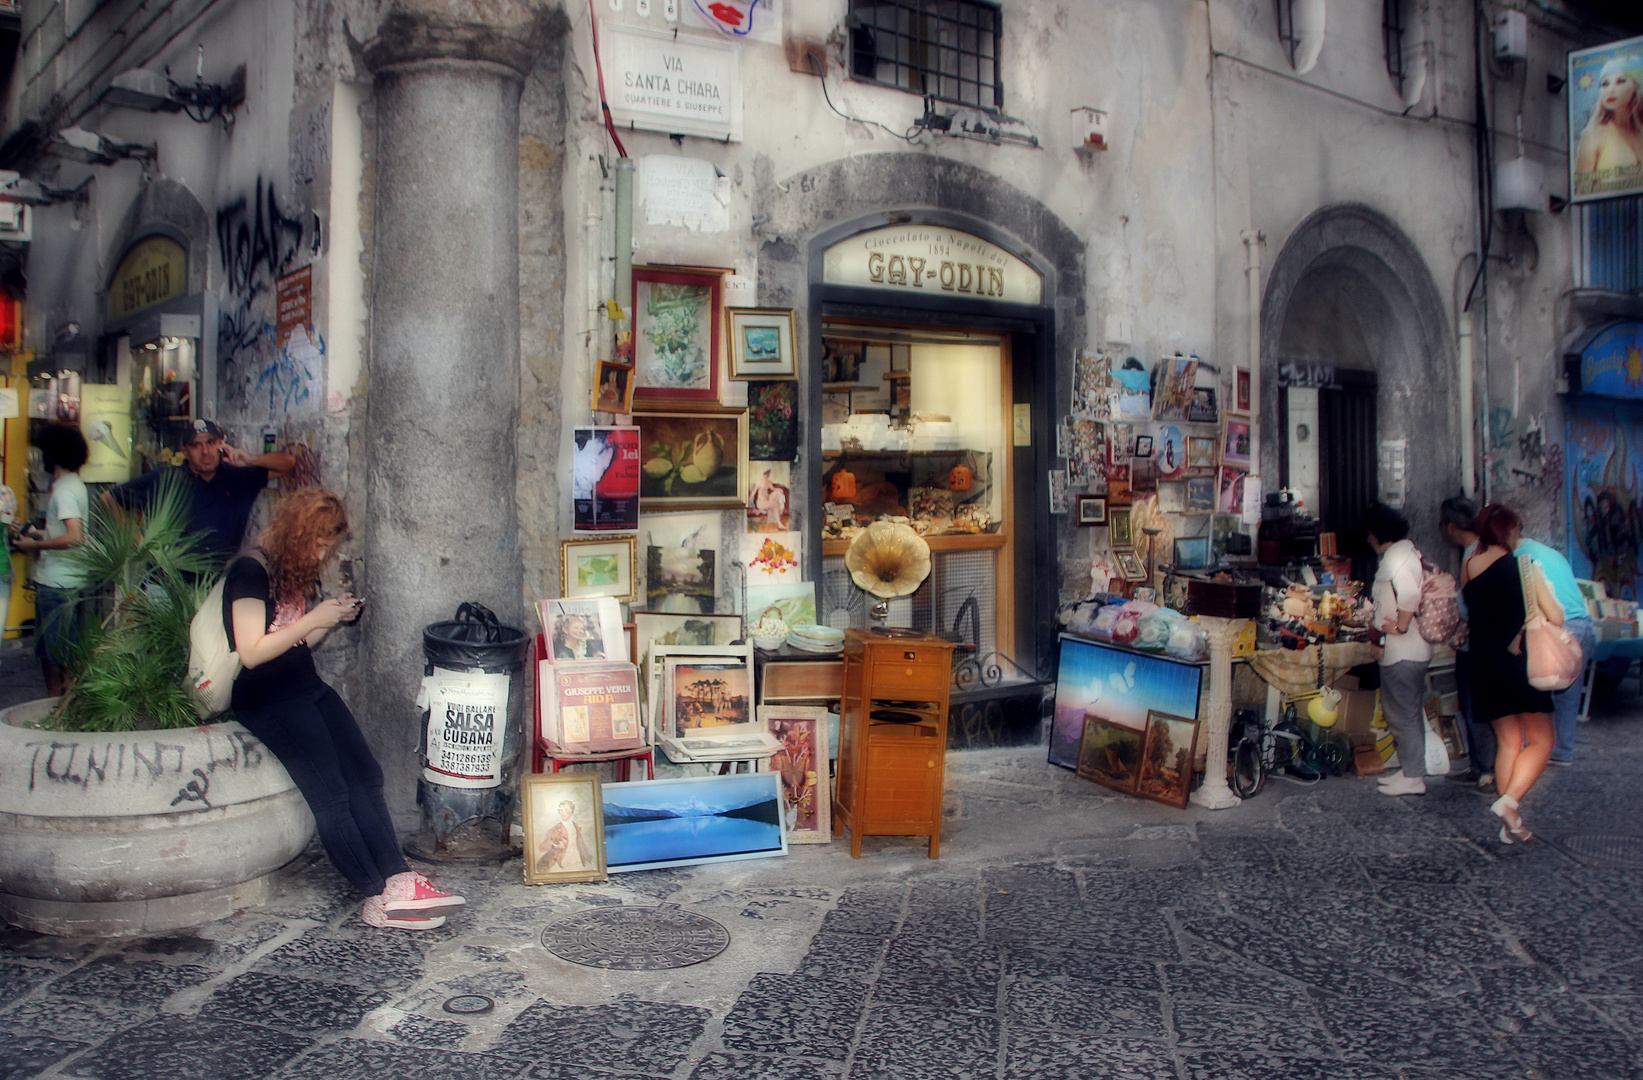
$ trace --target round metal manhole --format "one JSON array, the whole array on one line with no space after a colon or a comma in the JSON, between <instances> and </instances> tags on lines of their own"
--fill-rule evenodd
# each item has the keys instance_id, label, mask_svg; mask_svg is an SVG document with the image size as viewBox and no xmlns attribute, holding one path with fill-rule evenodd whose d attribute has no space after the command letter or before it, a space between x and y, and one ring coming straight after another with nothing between
<instances>
[{"instance_id":1,"label":"round metal manhole","mask_svg":"<svg viewBox=\"0 0 1643 1080\"><path fill-rule=\"evenodd\" d=\"M728 946L731 937L725 927L713 920L668 904L655 907L609 907L583 912L558 921L542 929L541 944L556 955L577 965L616 970L658 970L687 967L714 958Z\"/></svg>"},{"instance_id":2,"label":"round metal manhole","mask_svg":"<svg viewBox=\"0 0 1643 1080\"><path fill-rule=\"evenodd\" d=\"M1596 834L1578 833L1564 835L1557 838L1556 845L1580 860L1634 868L1643 868L1643 836L1623 834Z\"/></svg>"},{"instance_id":3,"label":"round metal manhole","mask_svg":"<svg viewBox=\"0 0 1643 1080\"><path fill-rule=\"evenodd\" d=\"M443 1010L449 1013L460 1015L478 1015L490 1012L494 1007L494 1001L486 996L474 994L455 996L446 1000L443 1004Z\"/></svg>"}]
</instances>

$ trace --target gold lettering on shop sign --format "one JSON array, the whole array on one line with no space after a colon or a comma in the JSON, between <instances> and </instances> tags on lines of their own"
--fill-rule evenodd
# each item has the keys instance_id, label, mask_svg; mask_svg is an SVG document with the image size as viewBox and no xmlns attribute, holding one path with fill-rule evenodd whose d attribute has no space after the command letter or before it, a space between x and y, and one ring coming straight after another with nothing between
<instances>
[{"instance_id":1,"label":"gold lettering on shop sign","mask_svg":"<svg viewBox=\"0 0 1643 1080\"><path fill-rule=\"evenodd\" d=\"M905 260L902 255L894 255L889 258L888 269L888 283L903 285L907 283L906 267Z\"/></svg>"}]
</instances>

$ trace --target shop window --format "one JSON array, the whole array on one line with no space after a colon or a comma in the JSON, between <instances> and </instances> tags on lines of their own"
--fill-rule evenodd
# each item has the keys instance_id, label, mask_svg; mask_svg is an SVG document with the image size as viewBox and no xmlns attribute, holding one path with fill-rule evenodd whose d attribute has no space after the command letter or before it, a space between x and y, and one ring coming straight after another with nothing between
<instances>
[{"instance_id":1,"label":"shop window","mask_svg":"<svg viewBox=\"0 0 1643 1080\"><path fill-rule=\"evenodd\" d=\"M1007 343L995 336L829 323L824 329L823 388L823 556L818 616L837 627L866 627L871 599L852 583L843 558L853 536L872 521L887 518L909 520L932 549L932 574L915 594L891 601L889 623L942 635L959 643L965 656L1010 653L1011 600L1001 589L1012 575L1000 571L1012 565L1008 437L1009 396Z\"/></svg>"},{"instance_id":2,"label":"shop window","mask_svg":"<svg viewBox=\"0 0 1643 1080\"><path fill-rule=\"evenodd\" d=\"M1002 14L999 5L978 0L851 0L849 23L851 39L851 75L858 80L887 85L924 96L989 109L1001 109L1004 103L999 66Z\"/></svg>"}]
</instances>

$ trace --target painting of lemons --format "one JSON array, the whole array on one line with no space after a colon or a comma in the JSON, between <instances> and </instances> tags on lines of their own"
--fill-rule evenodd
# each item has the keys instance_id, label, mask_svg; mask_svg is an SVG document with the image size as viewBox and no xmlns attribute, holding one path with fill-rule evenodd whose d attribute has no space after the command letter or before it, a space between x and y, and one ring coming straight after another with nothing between
<instances>
[{"instance_id":1,"label":"painting of lemons","mask_svg":"<svg viewBox=\"0 0 1643 1080\"><path fill-rule=\"evenodd\" d=\"M727 508L742 507L746 494L746 412L720 413L634 414L634 418L640 429L640 495L645 509Z\"/></svg>"}]
</instances>

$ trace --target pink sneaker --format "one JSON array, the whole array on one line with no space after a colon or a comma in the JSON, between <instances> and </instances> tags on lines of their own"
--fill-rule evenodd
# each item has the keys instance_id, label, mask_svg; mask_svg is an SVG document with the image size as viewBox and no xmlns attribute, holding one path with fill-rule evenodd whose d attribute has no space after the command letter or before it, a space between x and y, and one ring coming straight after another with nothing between
<instances>
[{"instance_id":1,"label":"pink sneaker","mask_svg":"<svg viewBox=\"0 0 1643 1080\"><path fill-rule=\"evenodd\" d=\"M408 871L389 878L381 898L384 902L386 913L389 917L423 916L428 917L445 915L455 911L466 903L465 898L439 891L420 873Z\"/></svg>"},{"instance_id":2,"label":"pink sneaker","mask_svg":"<svg viewBox=\"0 0 1643 1080\"><path fill-rule=\"evenodd\" d=\"M364 901L361 914L362 920L366 925L378 928L393 928L409 930L431 930L442 926L446 920L444 916L435 916L431 917L418 915L392 916L387 913L382 896L373 896Z\"/></svg>"}]
</instances>

